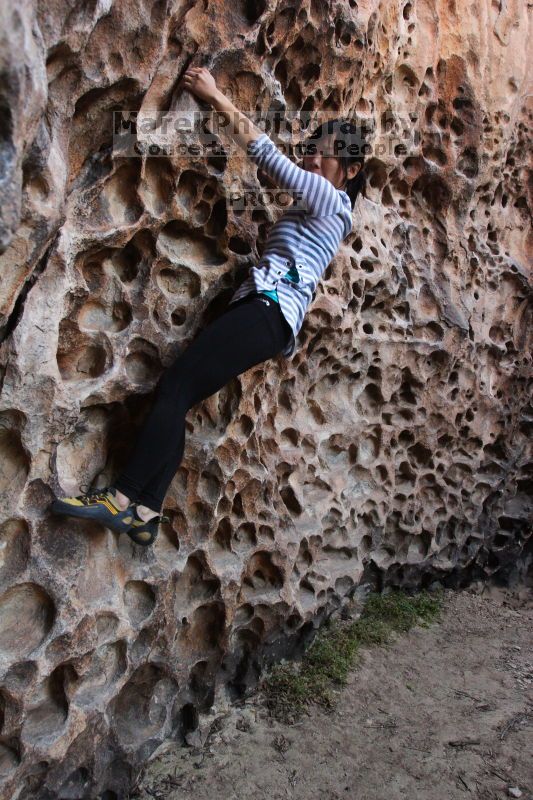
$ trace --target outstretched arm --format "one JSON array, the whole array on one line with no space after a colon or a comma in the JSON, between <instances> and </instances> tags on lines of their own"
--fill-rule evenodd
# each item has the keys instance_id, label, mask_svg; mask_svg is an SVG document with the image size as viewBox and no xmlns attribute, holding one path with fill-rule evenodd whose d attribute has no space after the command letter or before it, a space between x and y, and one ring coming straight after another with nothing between
<instances>
[{"instance_id":1,"label":"outstretched arm","mask_svg":"<svg viewBox=\"0 0 533 800\"><path fill-rule=\"evenodd\" d=\"M262 133L247 116L240 112L225 96L216 86L215 80L206 67L189 67L186 71L182 80L183 85L197 96L209 103L216 109L223 118L226 133L232 137L245 151L249 144L255 141Z\"/></svg>"},{"instance_id":2,"label":"outstretched arm","mask_svg":"<svg viewBox=\"0 0 533 800\"><path fill-rule=\"evenodd\" d=\"M250 157L274 182L280 188L290 192L315 216L320 216L338 213L342 208L342 204L338 191L331 182L322 176L300 168L279 150L269 136L256 127L248 117L240 112L224 95L217 87L213 77L205 67L194 67L187 70L183 79L184 86L198 96L211 104L225 119L227 133L245 150Z\"/></svg>"}]
</instances>

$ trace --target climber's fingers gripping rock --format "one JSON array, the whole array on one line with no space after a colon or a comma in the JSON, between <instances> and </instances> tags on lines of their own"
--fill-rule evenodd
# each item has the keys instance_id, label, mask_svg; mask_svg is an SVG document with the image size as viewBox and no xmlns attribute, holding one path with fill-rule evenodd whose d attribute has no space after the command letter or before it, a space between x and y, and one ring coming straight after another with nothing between
<instances>
[{"instance_id":1,"label":"climber's fingers gripping rock","mask_svg":"<svg viewBox=\"0 0 533 800\"><path fill-rule=\"evenodd\" d=\"M198 97L210 103L218 89L214 78L206 67L189 67L185 72L181 82L182 85Z\"/></svg>"}]
</instances>

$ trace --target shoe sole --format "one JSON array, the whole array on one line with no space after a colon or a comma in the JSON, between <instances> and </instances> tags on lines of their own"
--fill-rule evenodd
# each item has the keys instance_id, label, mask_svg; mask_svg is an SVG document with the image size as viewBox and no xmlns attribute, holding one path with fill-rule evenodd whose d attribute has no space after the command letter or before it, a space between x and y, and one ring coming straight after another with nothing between
<instances>
[{"instance_id":1,"label":"shoe sole","mask_svg":"<svg viewBox=\"0 0 533 800\"><path fill-rule=\"evenodd\" d=\"M137 545L145 547L152 546L157 538L158 533L157 529L152 539L148 541L137 541L132 534L131 528L125 532L133 543Z\"/></svg>"}]
</instances>

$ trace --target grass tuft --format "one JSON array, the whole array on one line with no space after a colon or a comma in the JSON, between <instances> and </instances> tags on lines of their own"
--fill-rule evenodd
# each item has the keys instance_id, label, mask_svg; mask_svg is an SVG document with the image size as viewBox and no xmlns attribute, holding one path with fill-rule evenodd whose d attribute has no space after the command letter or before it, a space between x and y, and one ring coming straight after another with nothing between
<instances>
[{"instance_id":1,"label":"grass tuft","mask_svg":"<svg viewBox=\"0 0 533 800\"><path fill-rule=\"evenodd\" d=\"M430 594L425 591L411 597L401 590L394 590L388 594L370 593L360 618L349 623L329 619L318 633L300 661L275 665L261 682L266 704L272 716L283 722L293 722L304 712L310 703L315 703L329 710L333 709L339 688L346 684L347 677L357 660L357 651L362 646L380 645L386 642L394 631L404 632L417 624L426 627L439 616L443 606L443 590Z\"/></svg>"}]
</instances>

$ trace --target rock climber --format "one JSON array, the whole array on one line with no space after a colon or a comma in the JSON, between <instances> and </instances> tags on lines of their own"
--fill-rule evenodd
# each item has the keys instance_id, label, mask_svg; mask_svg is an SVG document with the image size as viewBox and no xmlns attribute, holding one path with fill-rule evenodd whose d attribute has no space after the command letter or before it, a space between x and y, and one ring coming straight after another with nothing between
<instances>
[{"instance_id":1,"label":"rock climber","mask_svg":"<svg viewBox=\"0 0 533 800\"><path fill-rule=\"evenodd\" d=\"M161 375L156 388L155 399L137 437L126 465L111 486L88 488L80 495L56 498L50 508L55 513L94 520L117 532L124 532L137 544L147 546L155 541L160 523L171 520L161 513L167 490L182 460L185 442L185 416L191 407L220 390L230 379L279 354L289 358L295 350L295 339L321 276L352 229L352 210L359 193L365 194L365 155L367 148L363 126L346 119L327 120L305 139L301 168L281 152L269 136L258 128L218 89L214 78L206 67L188 67L182 79L182 87L213 107L227 124L225 130L279 189L292 194L294 201L271 227L260 261L250 268L248 276L236 290L223 312L196 336Z\"/></svg>"}]
</instances>

